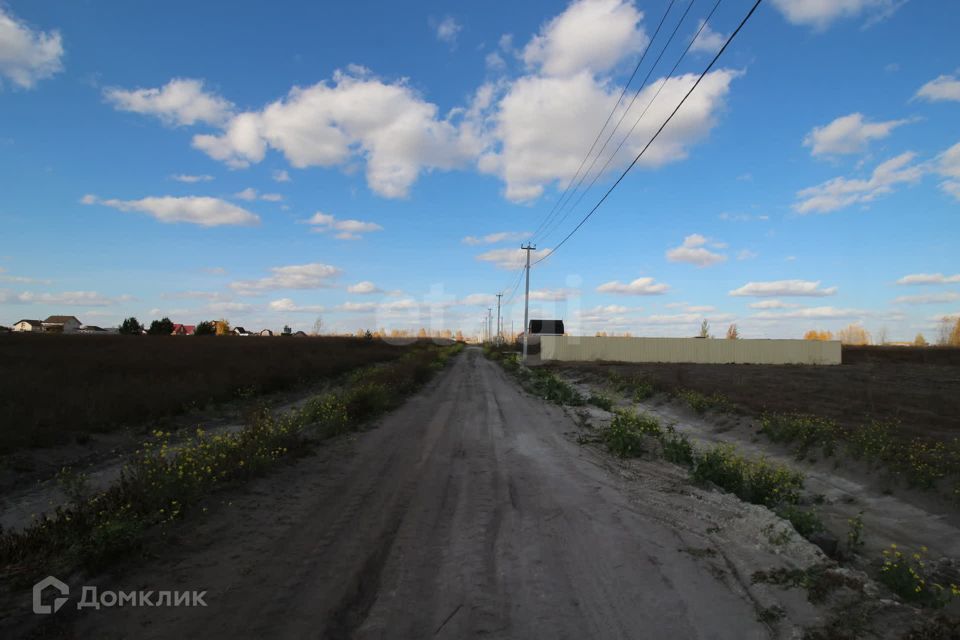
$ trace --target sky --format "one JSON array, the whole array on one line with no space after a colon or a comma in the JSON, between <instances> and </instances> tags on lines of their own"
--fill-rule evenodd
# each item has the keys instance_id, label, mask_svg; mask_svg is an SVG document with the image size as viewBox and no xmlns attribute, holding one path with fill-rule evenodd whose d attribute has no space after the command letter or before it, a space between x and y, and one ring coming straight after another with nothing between
<instances>
[{"instance_id":1,"label":"sky","mask_svg":"<svg viewBox=\"0 0 960 640\"><path fill-rule=\"evenodd\" d=\"M570 333L621 332L653 336L695 336L704 318L719 336L734 322L743 338L800 338L807 329L837 330L854 322L892 341L935 336L940 318L960 316L960 85L960 3L913 0L765 0L655 139L649 142L753 5L750 1L658 0L600 0L461 3L288 3L44 1L0 0L0 325L56 314L75 315L87 325L114 326L131 314L146 322L165 316L186 325L221 317L250 329L290 327L338 332L380 328L449 329L475 335L502 292L504 328L523 326L522 243L533 242L530 317L563 318ZM552 253L639 153L634 167L579 229Z\"/></svg>"}]
</instances>

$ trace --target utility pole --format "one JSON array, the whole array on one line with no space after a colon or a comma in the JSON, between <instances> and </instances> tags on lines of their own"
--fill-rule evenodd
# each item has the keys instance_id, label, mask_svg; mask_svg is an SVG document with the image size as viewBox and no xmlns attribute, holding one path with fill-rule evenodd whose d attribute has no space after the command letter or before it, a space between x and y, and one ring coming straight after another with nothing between
<instances>
[{"instance_id":1,"label":"utility pole","mask_svg":"<svg viewBox=\"0 0 960 640\"><path fill-rule=\"evenodd\" d=\"M493 341L492 325L492 308L488 308L488 312L486 320L487 333L487 337L488 341Z\"/></svg>"},{"instance_id":2,"label":"utility pole","mask_svg":"<svg viewBox=\"0 0 960 640\"><path fill-rule=\"evenodd\" d=\"M525 296L524 315L523 338L522 357L525 362L528 351L529 317L528 319L529 307L529 291L530 269L530 251L536 249L535 245L528 242L526 246L521 245L521 249L526 251L526 273Z\"/></svg>"},{"instance_id":3,"label":"utility pole","mask_svg":"<svg viewBox=\"0 0 960 640\"><path fill-rule=\"evenodd\" d=\"M502 340L501 317L501 301L502 293L496 294L497 298L497 325L496 342L497 346L500 346Z\"/></svg>"}]
</instances>

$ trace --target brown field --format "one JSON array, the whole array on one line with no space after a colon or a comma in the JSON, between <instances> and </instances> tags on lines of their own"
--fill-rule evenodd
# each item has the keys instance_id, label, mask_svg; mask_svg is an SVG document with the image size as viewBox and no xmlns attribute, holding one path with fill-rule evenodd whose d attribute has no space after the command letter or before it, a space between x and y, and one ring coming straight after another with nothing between
<instances>
[{"instance_id":1,"label":"brown field","mask_svg":"<svg viewBox=\"0 0 960 640\"><path fill-rule=\"evenodd\" d=\"M0 454L25 446L49 446L88 432L102 432L176 414L212 403L277 391L300 384L337 375L354 368L400 356L406 349L379 341L348 338L168 337L49 335L0 335Z\"/></svg>"},{"instance_id":2,"label":"brown field","mask_svg":"<svg viewBox=\"0 0 960 640\"><path fill-rule=\"evenodd\" d=\"M960 348L843 347L843 365L835 366L677 364L640 363L630 364L600 363L559 363L551 366L598 373L615 372L624 376L635 376L648 379L660 390L692 389L707 394L718 392L750 413L774 412L802 412L830 418L847 427L860 426L872 419L892 420L900 423L904 435L918 435L939 439L960 438Z\"/></svg>"}]
</instances>

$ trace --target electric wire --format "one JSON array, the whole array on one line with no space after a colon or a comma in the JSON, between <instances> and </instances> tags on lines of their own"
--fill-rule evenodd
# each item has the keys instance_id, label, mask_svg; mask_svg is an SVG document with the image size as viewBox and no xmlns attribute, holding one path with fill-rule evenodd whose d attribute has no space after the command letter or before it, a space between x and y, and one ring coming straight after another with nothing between
<instances>
[{"instance_id":1,"label":"electric wire","mask_svg":"<svg viewBox=\"0 0 960 640\"><path fill-rule=\"evenodd\" d=\"M586 162L593 152L599 140L623 99L626 92L642 65L650 49L676 0L671 0L653 35L646 45L642 54L630 77L622 90L617 102L611 110L606 120L596 136L588 151L582 160L575 174L568 182L566 187L560 197L535 230L531 237L535 236L547 224L551 217L564 200L572 185L577 179Z\"/></svg>"},{"instance_id":2,"label":"electric wire","mask_svg":"<svg viewBox=\"0 0 960 640\"><path fill-rule=\"evenodd\" d=\"M548 250L546 254L534 262L533 265L539 264L557 252L594 214L635 165L669 123L706 75L713 67L760 5L763 0L757 0L736 28L727 39L723 45L690 88L642 149L612 185L608 189L600 199L572 230L554 247Z\"/></svg>"},{"instance_id":3,"label":"electric wire","mask_svg":"<svg viewBox=\"0 0 960 640\"><path fill-rule=\"evenodd\" d=\"M659 96L665 86L674 75L679 66L688 53L690 49L710 20L719 6L722 0L717 0L706 18L701 24L697 31L675 63L668 74L659 85L656 91L627 133L622 138L616 148L593 178L585 190L581 191L580 195L559 221L544 235L544 240L558 230L569 216L579 205L582 200L593 187L619 153L636 128Z\"/></svg>"}]
</instances>

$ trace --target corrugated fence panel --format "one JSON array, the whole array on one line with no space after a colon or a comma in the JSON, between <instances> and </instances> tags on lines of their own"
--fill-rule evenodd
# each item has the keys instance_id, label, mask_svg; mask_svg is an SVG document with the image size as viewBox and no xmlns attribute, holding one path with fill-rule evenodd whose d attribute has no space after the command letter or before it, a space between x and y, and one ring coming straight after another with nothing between
<instances>
[{"instance_id":1,"label":"corrugated fence panel","mask_svg":"<svg viewBox=\"0 0 960 640\"><path fill-rule=\"evenodd\" d=\"M800 364L837 365L841 363L841 346L839 341L781 340L773 339L743 339L651 338L566 336L541 336L540 360L647 362L736 364Z\"/></svg>"}]
</instances>

